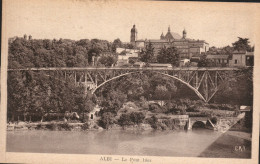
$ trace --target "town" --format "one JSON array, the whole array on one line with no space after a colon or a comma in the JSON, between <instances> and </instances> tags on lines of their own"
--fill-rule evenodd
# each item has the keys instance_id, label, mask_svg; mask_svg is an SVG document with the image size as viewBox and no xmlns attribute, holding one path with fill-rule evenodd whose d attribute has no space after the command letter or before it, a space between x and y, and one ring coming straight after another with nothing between
<instances>
[{"instance_id":1,"label":"town","mask_svg":"<svg viewBox=\"0 0 260 164\"><path fill-rule=\"evenodd\" d=\"M187 32L184 28L182 36L177 33L171 32L170 25L166 34L161 34L160 39L137 39L137 28L134 24L130 31L130 42L124 43L117 38L112 43L105 40L92 39L92 40L85 39L77 41L66 39L41 40L33 39L31 35L20 38L16 37L9 39L9 45L8 108L8 130L17 128L28 129L40 129L44 128L57 129L73 129L72 125L79 129L106 129L123 127L123 129L133 127L144 129L193 129L193 124L217 130L226 130L235 124L247 113L246 118L250 117L252 102L252 90L248 91L248 87L252 86L252 67L254 62L254 47L250 47L248 38L240 38L230 46L221 48L211 47L205 40L197 40L188 38ZM235 115L235 119L229 120L223 125L221 119ZM230 84L227 80L234 79L239 85ZM242 94L246 93L243 100L239 99L236 95ZM62 119L66 121L62 123L49 122ZM37 122L33 124L19 123L21 121ZM250 127L250 119L243 123ZM18 120L18 125L10 124ZM251 81L244 81L247 76ZM233 99L228 96L233 95Z\"/></svg>"},{"instance_id":2,"label":"town","mask_svg":"<svg viewBox=\"0 0 260 164\"><path fill-rule=\"evenodd\" d=\"M0 112L3 128L3 151L4 162L34 163L40 161L76 163L168 163L188 162L186 157L207 158L205 162L219 158L231 158L237 161L243 157L249 162L255 160L257 130L255 124L258 118L255 91L257 76L257 52L258 24L256 20L258 5L251 3L190 2L154 1L101 1L77 0L38 2L27 0L20 1L8 0L3 5L2 67L1 72L2 103Z\"/></svg>"}]
</instances>

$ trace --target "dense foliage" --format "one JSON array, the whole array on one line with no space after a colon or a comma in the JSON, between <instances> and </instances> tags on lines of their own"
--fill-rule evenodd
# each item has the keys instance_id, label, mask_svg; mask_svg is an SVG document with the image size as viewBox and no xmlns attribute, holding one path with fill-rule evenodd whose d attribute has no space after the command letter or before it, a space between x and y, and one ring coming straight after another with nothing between
<instances>
[{"instance_id":1,"label":"dense foliage","mask_svg":"<svg viewBox=\"0 0 260 164\"><path fill-rule=\"evenodd\" d=\"M90 112L97 103L103 108L100 112L101 120L100 125L107 129L115 122L114 117L127 101L134 101L140 109L154 113L177 114L184 114L195 109L195 107L202 105L197 96L193 91L183 84L171 78L162 75L144 71L143 72L121 77L114 81L106 84L97 90L96 96L90 93L86 92L84 86L75 84L75 79L65 78L57 72L47 74L43 72L31 71L14 71L8 73L8 119L14 118L17 115L24 115L24 120L28 119L27 115L29 114L40 120L43 115L47 113L64 113L67 111L76 112L84 116L84 113ZM83 67L91 64L93 56L100 56L100 57L99 64L105 66L110 66L115 63L115 56L101 56L100 53L114 53L115 49L121 46L131 48L131 45L123 45L121 41L117 39L112 43L105 41L96 39L88 40L86 39L77 41L67 40L28 40L19 38L9 43L9 59L8 68L15 68L48 67ZM220 103L242 105L253 105L253 68L245 68L233 73L227 81L221 85L221 89L213 98L211 102L216 103ZM162 49L156 60L154 56L153 48L150 43L145 50L141 52L141 60L151 62L157 60L162 63L169 62L173 65L177 66L179 58L179 52L173 47ZM129 114L122 114L117 122L123 126L143 123L145 115L141 112ZM209 66L210 62L205 57L198 65L203 67ZM160 106L156 105L149 105L148 101L153 101L156 100L161 101ZM149 122L156 122L157 118L152 118ZM218 110L223 108L217 106ZM161 55L165 54L165 58Z\"/></svg>"},{"instance_id":2,"label":"dense foliage","mask_svg":"<svg viewBox=\"0 0 260 164\"><path fill-rule=\"evenodd\" d=\"M157 57L157 62L160 63L169 63L173 65L174 66L179 66L180 57L180 53L176 47L171 47L165 48L165 47L161 49Z\"/></svg>"},{"instance_id":3,"label":"dense foliage","mask_svg":"<svg viewBox=\"0 0 260 164\"><path fill-rule=\"evenodd\" d=\"M84 39L77 41L65 39L55 40L56 39L51 40L47 39L41 40L31 39L33 40L27 40L22 38L18 38L13 41L9 43L9 59L8 68L19 68L42 67L83 67L91 64L93 56L98 56L102 53L112 53L116 47L121 46L120 40L116 40L112 43L105 40L91 39L93 40Z\"/></svg>"}]
</instances>

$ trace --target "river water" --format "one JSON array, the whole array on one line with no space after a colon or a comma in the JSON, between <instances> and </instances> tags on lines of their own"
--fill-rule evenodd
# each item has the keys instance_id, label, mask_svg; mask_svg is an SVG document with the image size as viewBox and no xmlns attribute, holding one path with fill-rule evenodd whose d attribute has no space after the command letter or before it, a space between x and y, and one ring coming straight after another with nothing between
<instances>
[{"instance_id":1,"label":"river water","mask_svg":"<svg viewBox=\"0 0 260 164\"><path fill-rule=\"evenodd\" d=\"M27 131L7 131L7 152L24 152L47 153L58 153L81 154L96 154L119 155L132 155L155 156L167 156L190 157L195 157L199 156L204 157L221 157L250 158L251 150L251 142L243 139L213 131L204 129L197 129L199 130L187 131L138 131L108 130L98 131L46 131L37 130ZM245 151L238 152L234 150L237 145L246 145Z\"/></svg>"}]
</instances>

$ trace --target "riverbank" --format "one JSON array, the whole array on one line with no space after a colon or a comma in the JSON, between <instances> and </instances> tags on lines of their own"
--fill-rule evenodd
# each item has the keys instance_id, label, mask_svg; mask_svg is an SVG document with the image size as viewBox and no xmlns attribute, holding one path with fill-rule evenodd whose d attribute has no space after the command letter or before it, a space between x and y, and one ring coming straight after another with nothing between
<instances>
[{"instance_id":1,"label":"riverbank","mask_svg":"<svg viewBox=\"0 0 260 164\"><path fill-rule=\"evenodd\" d=\"M32 130L45 130L62 131L66 130L67 131L76 131L95 130L103 130L103 128L99 126L95 123L91 122L85 123L75 122L53 121L51 122L35 122L31 123L27 122L20 122L16 124L12 123L8 123L7 126L7 130L10 131ZM116 124L113 125L108 128L108 130L152 130L154 129L150 126L152 125L141 123L143 124L137 125L125 126L123 127Z\"/></svg>"}]
</instances>

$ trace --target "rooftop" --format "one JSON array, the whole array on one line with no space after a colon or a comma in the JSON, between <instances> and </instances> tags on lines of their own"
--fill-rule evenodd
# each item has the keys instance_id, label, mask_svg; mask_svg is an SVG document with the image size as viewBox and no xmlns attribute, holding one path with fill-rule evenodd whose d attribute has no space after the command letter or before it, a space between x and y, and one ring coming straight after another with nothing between
<instances>
[{"instance_id":1,"label":"rooftop","mask_svg":"<svg viewBox=\"0 0 260 164\"><path fill-rule=\"evenodd\" d=\"M174 39L181 39L182 38L179 34L174 32L170 32Z\"/></svg>"},{"instance_id":2,"label":"rooftop","mask_svg":"<svg viewBox=\"0 0 260 164\"><path fill-rule=\"evenodd\" d=\"M210 59L228 59L229 55L207 55L207 57L205 58Z\"/></svg>"}]
</instances>

